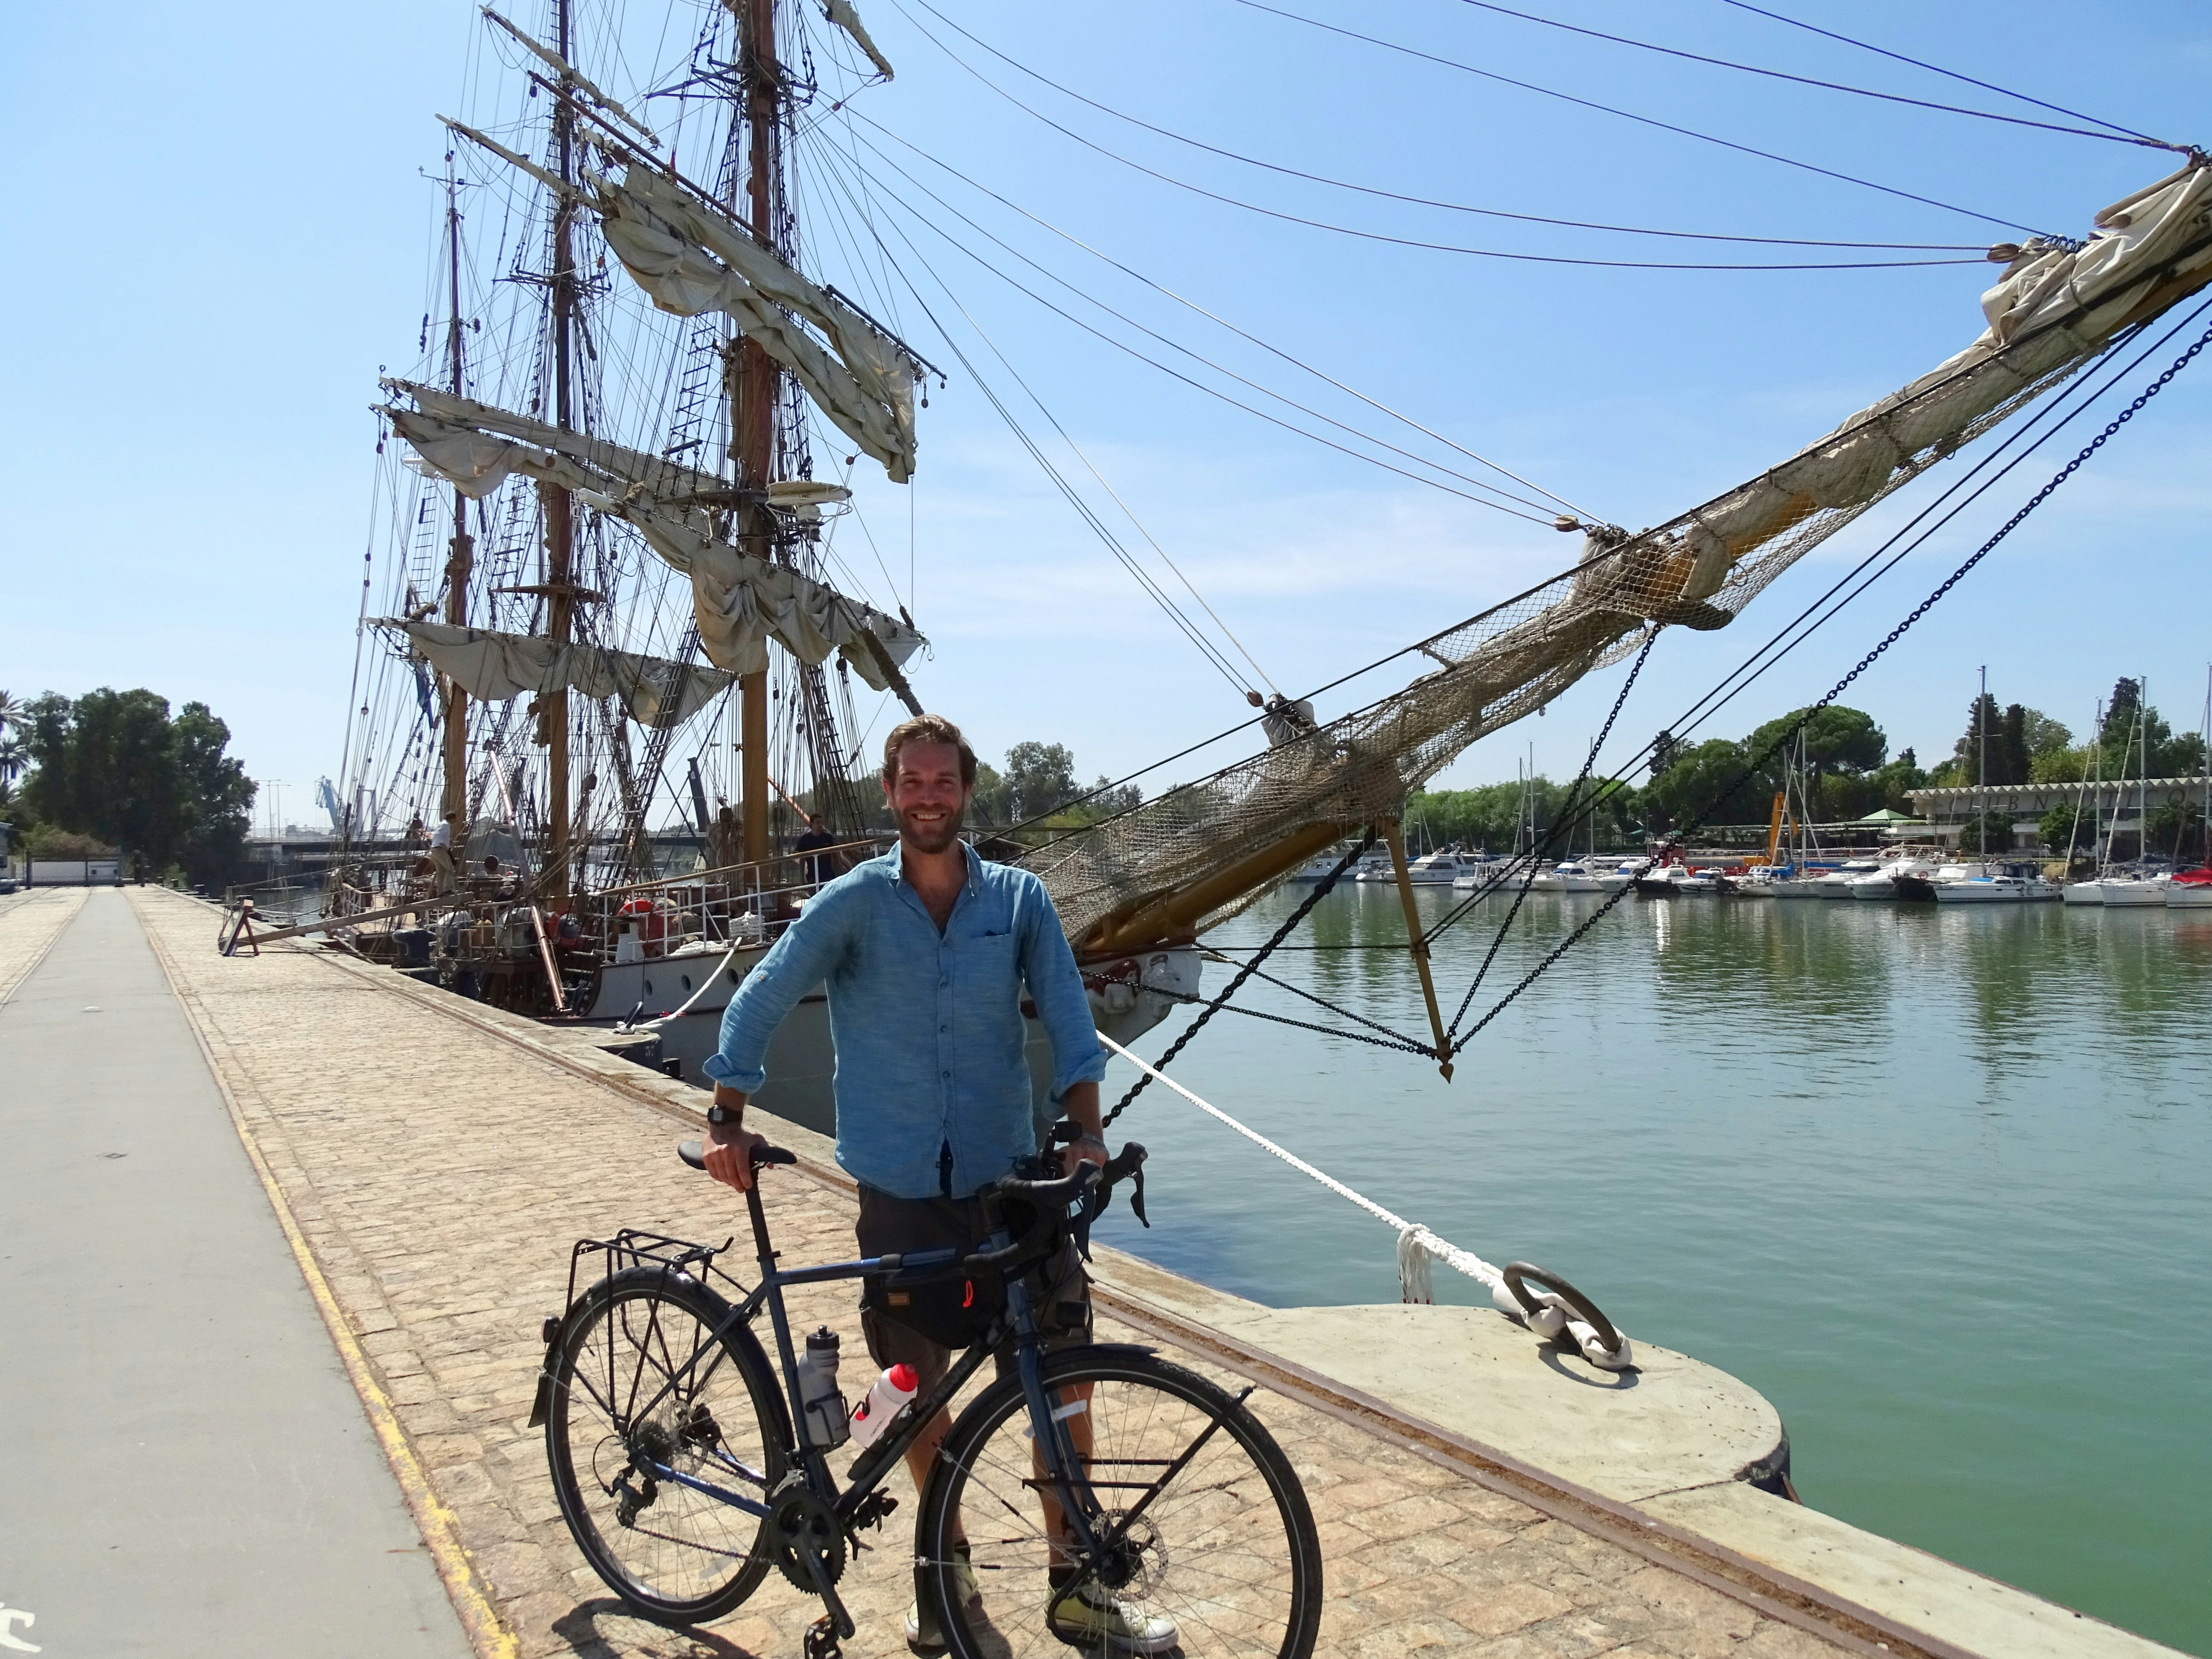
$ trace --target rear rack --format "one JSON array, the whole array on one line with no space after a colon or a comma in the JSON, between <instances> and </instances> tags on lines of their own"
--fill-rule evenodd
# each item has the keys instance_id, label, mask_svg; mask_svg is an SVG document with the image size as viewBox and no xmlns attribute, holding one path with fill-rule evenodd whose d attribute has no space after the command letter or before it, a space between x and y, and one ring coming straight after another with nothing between
<instances>
[{"instance_id":1,"label":"rear rack","mask_svg":"<svg viewBox=\"0 0 2212 1659\"><path fill-rule=\"evenodd\" d=\"M734 1235L720 1246L696 1243L645 1230L624 1228L610 1239L580 1239L572 1248L565 1306L574 1306L580 1267L588 1256L603 1255L605 1259L605 1277L632 1267L656 1267L667 1275L720 1279L743 1295L748 1288L718 1265L716 1258L733 1244Z\"/></svg>"}]
</instances>

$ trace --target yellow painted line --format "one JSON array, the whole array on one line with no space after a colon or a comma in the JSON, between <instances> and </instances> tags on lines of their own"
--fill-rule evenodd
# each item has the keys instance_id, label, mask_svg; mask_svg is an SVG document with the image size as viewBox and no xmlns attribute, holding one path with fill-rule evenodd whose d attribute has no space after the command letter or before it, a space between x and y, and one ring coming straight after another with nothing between
<instances>
[{"instance_id":1,"label":"yellow painted line","mask_svg":"<svg viewBox=\"0 0 2212 1659\"><path fill-rule=\"evenodd\" d=\"M458 1519L438 1495L355 1335L256 1140L198 1019L191 1017L196 999L183 988L163 945L134 900L133 908L173 994L177 996L240 1138L393 1473L459 1618L480 1659L520 1659L520 1645L501 1619L459 1534Z\"/></svg>"}]
</instances>

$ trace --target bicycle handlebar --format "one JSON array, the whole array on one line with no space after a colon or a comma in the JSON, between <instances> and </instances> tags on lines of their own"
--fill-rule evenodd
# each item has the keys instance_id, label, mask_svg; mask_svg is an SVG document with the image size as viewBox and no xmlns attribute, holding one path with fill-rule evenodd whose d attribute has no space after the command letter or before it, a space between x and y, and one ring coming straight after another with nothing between
<instances>
[{"instance_id":1,"label":"bicycle handlebar","mask_svg":"<svg viewBox=\"0 0 2212 1659\"><path fill-rule=\"evenodd\" d=\"M1128 1142L1103 1165L1085 1162L1068 1176L1049 1180L1025 1179L1011 1175L1002 1176L988 1189L1000 1197L1018 1198L1036 1206L1036 1221L1022 1237L999 1250L976 1252L957 1261L956 1270L970 1273L990 1272L1011 1266L1036 1250L1039 1235L1065 1222L1068 1209L1080 1199L1084 1212L1073 1224L1087 1260L1089 1225L1103 1209L1113 1186L1133 1176L1137 1184L1132 1197L1132 1210L1144 1221L1142 1167L1148 1155L1142 1143ZM751 1149L751 1167L796 1164L797 1155L785 1149L763 1144ZM687 1139L678 1144L678 1157L694 1170L705 1170L705 1146L700 1139Z\"/></svg>"},{"instance_id":2,"label":"bicycle handlebar","mask_svg":"<svg viewBox=\"0 0 2212 1659\"><path fill-rule=\"evenodd\" d=\"M973 1253L960 1263L963 1271L972 1273L994 1271L1012 1265L1036 1249L1038 1236L1057 1224L1077 1199L1083 1200L1084 1213L1076 1226L1087 1258L1088 1224L1104 1207L1107 1196L1116 1183L1134 1175L1141 1185L1141 1168L1148 1155L1142 1143L1129 1142L1103 1165L1085 1162L1069 1175L1054 1180L1028 1180L1010 1175L999 1178L991 1189L1000 1196L1020 1199L1036 1206L1036 1221L1023 1236L1000 1250Z\"/></svg>"}]
</instances>

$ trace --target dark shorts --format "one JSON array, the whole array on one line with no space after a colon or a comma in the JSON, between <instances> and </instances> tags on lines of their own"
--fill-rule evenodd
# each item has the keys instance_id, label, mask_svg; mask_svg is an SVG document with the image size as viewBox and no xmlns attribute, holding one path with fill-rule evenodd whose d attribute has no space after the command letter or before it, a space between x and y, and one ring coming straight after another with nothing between
<instances>
[{"instance_id":1,"label":"dark shorts","mask_svg":"<svg viewBox=\"0 0 2212 1659\"><path fill-rule=\"evenodd\" d=\"M862 1183L855 1236L862 1257L950 1247L974 1249L985 1234L980 1200L908 1199L889 1194ZM1032 1279L1032 1304L1042 1322L1059 1316L1063 1328L1044 1339L1047 1350L1088 1344L1093 1338L1089 1279L1072 1238L1039 1273L1044 1285L1041 1293ZM865 1305L860 1316L867 1348L876 1364L886 1368L902 1362L915 1368L924 1395L945 1376L954 1351ZM1000 1375L1011 1370L1013 1352L1008 1347L996 1356ZM1080 1306L1079 1322L1069 1321L1064 1309Z\"/></svg>"}]
</instances>

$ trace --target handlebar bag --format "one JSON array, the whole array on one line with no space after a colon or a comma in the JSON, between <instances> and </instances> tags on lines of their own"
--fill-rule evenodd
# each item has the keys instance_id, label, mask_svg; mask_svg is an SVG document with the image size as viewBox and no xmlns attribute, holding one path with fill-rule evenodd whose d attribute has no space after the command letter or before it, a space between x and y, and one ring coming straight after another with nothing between
<instances>
[{"instance_id":1,"label":"handlebar bag","mask_svg":"<svg viewBox=\"0 0 2212 1659\"><path fill-rule=\"evenodd\" d=\"M864 1283L861 1307L906 1327L940 1346L960 1352L985 1338L1006 1310L1008 1274L1029 1273L1033 1303L1042 1329L1050 1331L1054 1308L1043 1296L1043 1265L1063 1243L1055 1231L1037 1240L1037 1248L1006 1268L903 1281L904 1273L871 1274ZM905 1253L952 1247L969 1255L986 1248L979 1204L973 1200L891 1201L898 1209L896 1240L864 1236L861 1249L872 1254L894 1249ZM1034 1206L1014 1199L1003 1200L1008 1232L1018 1241L1030 1233L1038 1221Z\"/></svg>"}]
</instances>

